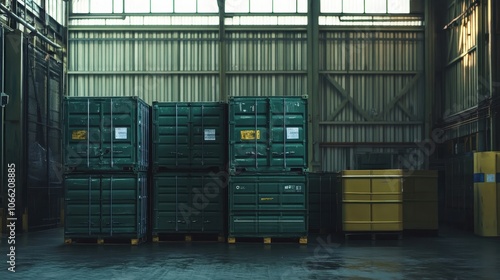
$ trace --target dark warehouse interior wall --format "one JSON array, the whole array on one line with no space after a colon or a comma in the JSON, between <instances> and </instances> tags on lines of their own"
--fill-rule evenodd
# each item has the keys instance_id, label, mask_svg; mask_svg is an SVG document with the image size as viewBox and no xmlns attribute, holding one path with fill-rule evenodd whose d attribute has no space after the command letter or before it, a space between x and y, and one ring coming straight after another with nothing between
<instances>
[{"instance_id":1,"label":"dark warehouse interior wall","mask_svg":"<svg viewBox=\"0 0 500 280\"><path fill-rule=\"evenodd\" d=\"M7 169L6 164L15 163L16 167L16 215L19 220L18 230L35 230L60 226L61 218L62 180L61 168L62 156L61 108L63 92L63 68L61 63L57 61L41 47L36 47L32 44L33 39L19 32L10 32L7 36L7 41L13 44L5 44L9 68L5 82L10 101L5 111L5 127L2 134L5 144L5 151L2 155L3 160L2 171L5 179ZM3 218L5 219L7 207L7 188L3 185L2 194ZM19 72L21 78L15 78Z\"/></svg>"},{"instance_id":2,"label":"dark warehouse interior wall","mask_svg":"<svg viewBox=\"0 0 500 280\"><path fill-rule=\"evenodd\" d=\"M27 43L25 47L26 54L24 58L25 80L25 96L27 117L26 121L25 134L27 138L27 155L26 159L27 185L26 194L28 214L28 230L58 226L60 219L60 215L62 192L61 156L62 144L61 119L62 85L62 65L49 56L39 48Z\"/></svg>"}]
</instances>

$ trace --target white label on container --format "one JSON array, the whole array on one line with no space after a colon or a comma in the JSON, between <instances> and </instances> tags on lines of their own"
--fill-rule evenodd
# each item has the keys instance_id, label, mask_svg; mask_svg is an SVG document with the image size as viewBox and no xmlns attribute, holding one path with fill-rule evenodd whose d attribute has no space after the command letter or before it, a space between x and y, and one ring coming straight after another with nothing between
<instances>
[{"instance_id":1,"label":"white label on container","mask_svg":"<svg viewBox=\"0 0 500 280\"><path fill-rule=\"evenodd\" d=\"M288 128L287 129L287 139L294 140L299 139L299 128L295 127L290 127Z\"/></svg>"},{"instance_id":2,"label":"white label on container","mask_svg":"<svg viewBox=\"0 0 500 280\"><path fill-rule=\"evenodd\" d=\"M496 175L494 174L486 174L486 182L489 183L494 183L496 180Z\"/></svg>"},{"instance_id":3,"label":"white label on container","mask_svg":"<svg viewBox=\"0 0 500 280\"><path fill-rule=\"evenodd\" d=\"M214 129L205 129L204 134L204 140L207 141L215 141L216 139L216 130Z\"/></svg>"},{"instance_id":4,"label":"white label on container","mask_svg":"<svg viewBox=\"0 0 500 280\"><path fill-rule=\"evenodd\" d=\"M128 129L126 128L117 128L119 127L115 128L115 139L122 140L127 139L128 137L127 133Z\"/></svg>"}]
</instances>

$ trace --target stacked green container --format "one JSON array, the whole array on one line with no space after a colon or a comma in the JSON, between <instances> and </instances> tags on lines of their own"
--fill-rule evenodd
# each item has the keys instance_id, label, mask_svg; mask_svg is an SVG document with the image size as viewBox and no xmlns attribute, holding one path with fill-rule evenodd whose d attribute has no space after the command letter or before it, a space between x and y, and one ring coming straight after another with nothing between
<instances>
[{"instance_id":1,"label":"stacked green container","mask_svg":"<svg viewBox=\"0 0 500 280\"><path fill-rule=\"evenodd\" d=\"M288 172L302 172L307 170L308 163L307 158L307 99L300 97L235 97L230 100L229 107L229 169L233 175L240 172L284 174Z\"/></svg>"},{"instance_id":2,"label":"stacked green container","mask_svg":"<svg viewBox=\"0 0 500 280\"><path fill-rule=\"evenodd\" d=\"M229 242L233 243L238 238L252 237L263 238L266 243L272 238L299 238L301 243L306 243L308 230L307 171L308 160L307 153L307 99L302 97L235 97L230 99L229 106L229 171L231 175L229 181L228 213L229 219Z\"/></svg>"},{"instance_id":3,"label":"stacked green container","mask_svg":"<svg viewBox=\"0 0 500 280\"><path fill-rule=\"evenodd\" d=\"M98 240L115 239L129 239L134 244L144 238L147 232L147 173L141 172L133 174L73 174L65 176L65 198L66 204L65 215L65 240L74 239L96 238Z\"/></svg>"},{"instance_id":4,"label":"stacked green container","mask_svg":"<svg viewBox=\"0 0 500 280\"><path fill-rule=\"evenodd\" d=\"M127 172L131 171L142 172L147 172L149 167L150 127L150 106L143 101L136 97L98 97L94 98L70 97L65 99L64 107L65 125L65 167L68 172Z\"/></svg>"},{"instance_id":5,"label":"stacked green container","mask_svg":"<svg viewBox=\"0 0 500 280\"><path fill-rule=\"evenodd\" d=\"M174 102L153 102L153 137L152 228L153 241L159 241L163 235L181 234L191 239L191 235L208 234L217 235L219 239L224 237L225 226L224 211L224 203L226 199L226 180L220 176L226 174L227 162L227 131L226 127L227 119L227 105L223 103L209 102L192 102L188 103Z\"/></svg>"},{"instance_id":6,"label":"stacked green container","mask_svg":"<svg viewBox=\"0 0 500 280\"><path fill-rule=\"evenodd\" d=\"M148 180L150 136L150 106L136 97L98 97L92 98L72 97L64 99L65 143L64 155L65 163L65 243L86 239L95 240L99 243L116 240L128 240L135 245L147 238Z\"/></svg>"},{"instance_id":7,"label":"stacked green container","mask_svg":"<svg viewBox=\"0 0 500 280\"><path fill-rule=\"evenodd\" d=\"M203 170L212 169L219 170L225 168L227 163L226 150L226 119L227 107L225 103L207 102L177 103L176 102L153 102L153 165L155 173L183 170Z\"/></svg>"},{"instance_id":8,"label":"stacked green container","mask_svg":"<svg viewBox=\"0 0 500 280\"><path fill-rule=\"evenodd\" d=\"M190 235L199 233L212 234L216 234L222 237L224 232L224 214L223 203L225 199L224 190L215 172L192 172L190 173L170 172L168 173L155 174L153 180L153 219L152 234L154 238L158 238L163 234L170 234L174 233Z\"/></svg>"}]
</instances>

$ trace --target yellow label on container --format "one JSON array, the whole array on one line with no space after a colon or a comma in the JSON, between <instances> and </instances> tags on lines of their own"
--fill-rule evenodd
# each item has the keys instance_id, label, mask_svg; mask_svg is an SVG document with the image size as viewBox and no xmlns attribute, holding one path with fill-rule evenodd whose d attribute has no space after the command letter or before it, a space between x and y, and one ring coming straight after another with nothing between
<instances>
[{"instance_id":1,"label":"yellow label on container","mask_svg":"<svg viewBox=\"0 0 500 280\"><path fill-rule=\"evenodd\" d=\"M75 130L73 131L72 132L72 140L86 140L87 135L87 131L85 130Z\"/></svg>"},{"instance_id":2,"label":"yellow label on container","mask_svg":"<svg viewBox=\"0 0 500 280\"><path fill-rule=\"evenodd\" d=\"M260 138L260 130L254 131L256 130L245 130L241 131L241 140L255 140L255 139L259 140Z\"/></svg>"},{"instance_id":3,"label":"yellow label on container","mask_svg":"<svg viewBox=\"0 0 500 280\"><path fill-rule=\"evenodd\" d=\"M272 198L261 198L261 201L271 201L274 199Z\"/></svg>"}]
</instances>

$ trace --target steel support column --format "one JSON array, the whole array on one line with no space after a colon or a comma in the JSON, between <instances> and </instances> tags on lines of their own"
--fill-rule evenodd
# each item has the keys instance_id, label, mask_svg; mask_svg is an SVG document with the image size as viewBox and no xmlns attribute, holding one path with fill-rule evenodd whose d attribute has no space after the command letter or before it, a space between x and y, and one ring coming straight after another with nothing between
<instances>
[{"instance_id":1,"label":"steel support column","mask_svg":"<svg viewBox=\"0 0 500 280\"><path fill-rule=\"evenodd\" d=\"M492 0L488 0L488 5L489 9L488 11L489 33L489 52L490 62L489 66L490 76L490 86L489 90L493 100L498 100L500 85L500 81L498 69L499 60L498 49L499 45L498 36L500 33L500 22L498 19L500 12L498 1ZM500 102L494 101L493 104L493 108L491 118L491 132L492 150L496 150L500 149L500 133L498 125L500 120L499 108L495 105L500 104Z\"/></svg>"},{"instance_id":2,"label":"steel support column","mask_svg":"<svg viewBox=\"0 0 500 280\"><path fill-rule=\"evenodd\" d=\"M319 144L321 140L319 123L321 110L319 94L319 24L320 0L308 0L308 15L307 38L307 60L308 62L307 67L308 77L307 81L308 89L308 119L308 141L309 167L310 171L319 171L321 168L321 154Z\"/></svg>"},{"instance_id":3,"label":"steel support column","mask_svg":"<svg viewBox=\"0 0 500 280\"><path fill-rule=\"evenodd\" d=\"M435 47L436 43L436 26L435 19L436 15L435 10L435 1L427 0L425 2L425 20L426 24L425 29L425 63L424 67L425 71L425 108L423 132L422 134L424 139L432 135L431 131L433 122L436 118L432 114L434 106L434 99L436 95L435 87L436 65L436 55L435 57L436 49ZM423 166L428 169L429 158Z\"/></svg>"},{"instance_id":4,"label":"steel support column","mask_svg":"<svg viewBox=\"0 0 500 280\"><path fill-rule=\"evenodd\" d=\"M487 2L481 2L477 8L478 14L478 22L477 43L478 65L478 71L477 100L478 106L480 106L485 96L489 89L487 84L491 84L487 69L488 61L487 57L486 32L488 32L485 19L488 19L487 14ZM491 146L488 142L488 124L489 120L486 118L479 118L478 123L478 136L477 140L478 146L478 151L487 151L491 149Z\"/></svg>"},{"instance_id":5,"label":"steel support column","mask_svg":"<svg viewBox=\"0 0 500 280\"><path fill-rule=\"evenodd\" d=\"M218 0L219 12L219 77L220 97L220 101L227 102L228 100L226 85L226 51L225 18L225 0Z\"/></svg>"}]
</instances>

